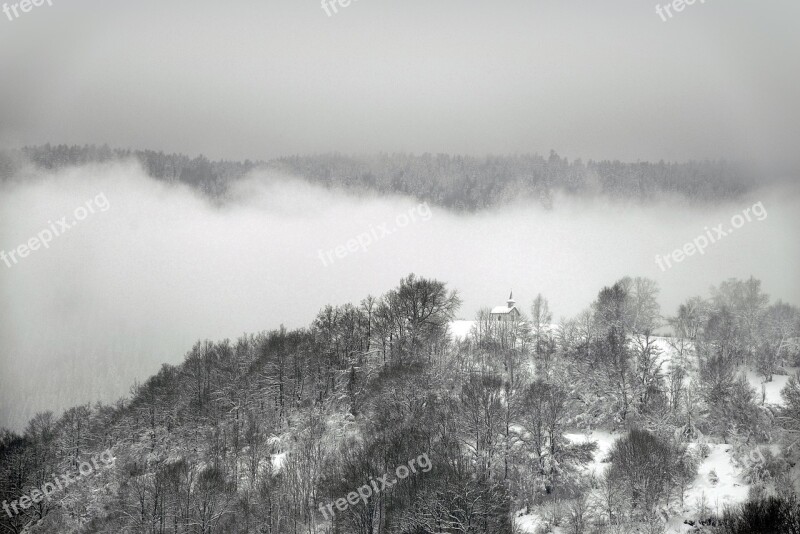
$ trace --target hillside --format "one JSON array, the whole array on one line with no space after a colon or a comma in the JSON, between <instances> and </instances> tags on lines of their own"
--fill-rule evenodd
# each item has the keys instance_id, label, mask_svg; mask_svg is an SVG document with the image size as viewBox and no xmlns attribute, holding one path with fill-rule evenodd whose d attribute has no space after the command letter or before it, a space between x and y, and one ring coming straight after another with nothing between
<instances>
[{"instance_id":1,"label":"hillside","mask_svg":"<svg viewBox=\"0 0 800 534\"><path fill-rule=\"evenodd\" d=\"M716 524L739 524L769 505L768 518L775 525L788 525L798 517L798 436L800 432L800 382L790 375L798 368L798 309L763 296L755 279L724 281L708 299L689 299L668 322L676 334L671 338L652 335L665 322L657 303L657 287L649 280L625 278L599 291L596 301L581 315L554 327L547 300L539 296L520 322L500 322L481 312L474 321L454 321L461 303L457 293L441 282L411 275L380 297L322 309L309 327L290 331L282 328L229 340L196 342L180 366L167 366L114 405L80 405L60 415L38 413L21 436L5 430L0 437L0 495L6 511L0 520L4 532L323 533L562 532L720 531ZM764 404L752 382L766 380Z\"/></svg>"}]
</instances>

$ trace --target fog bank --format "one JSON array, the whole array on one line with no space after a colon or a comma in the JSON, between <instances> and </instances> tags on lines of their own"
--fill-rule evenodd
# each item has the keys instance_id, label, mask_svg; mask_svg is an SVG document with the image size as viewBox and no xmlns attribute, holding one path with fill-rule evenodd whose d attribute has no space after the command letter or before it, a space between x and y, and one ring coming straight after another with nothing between
<instances>
[{"instance_id":1,"label":"fog bank","mask_svg":"<svg viewBox=\"0 0 800 534\"><path fill-rule=\"evenodd\" d=\"M219 339L272 328L306 326L323 305L359 300L368 294L380 295L410 272L440 279L459 290L464 300L461 317L471 319L479 307L503 304L511 288L520 306L527 310L538 291L548 297L556 317L571 316L590 304L602 286L626 275L651 277L660 283L662 312L671 315L680 302L727 278L756 276L771 296L799 304L800 245L794 233L800 220L796 193L763 190L741 201L699 209L686 207L678 200L627 206L560 198L551 212L530 201L472 215L458 215L405 198L354 198L284 177L256 175L236 186L229 202L217 206L188 188L154 181L133 164L76 168L53 175L37 175L1 187L0 192L0 249L10 252L47 229L54 233L62 216L71 222L88 200L107 198L107 209L86 210L85 217L9 267L0 261L0 425L20 429L34 412L98 400L109 402L127 394L131 384L155 373L163 362L178 364L196 339ZM768 216L748 222L704 250L663 271L655 262L655 254L667 255L721 222L728 229L731 218L760 201Z\"/></svg>"}]
</instances>

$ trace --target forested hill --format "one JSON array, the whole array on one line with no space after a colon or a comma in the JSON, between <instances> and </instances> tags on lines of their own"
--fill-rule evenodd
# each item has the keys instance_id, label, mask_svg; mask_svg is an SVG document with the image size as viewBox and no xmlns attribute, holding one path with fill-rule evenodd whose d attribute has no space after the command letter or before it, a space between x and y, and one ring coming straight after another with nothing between
<instances>
[{"instance_id":1,"label":"forested hill","mask_svg":"<svg viewBox=\"0 0 800 534\"><path fill-rule=\"evenodd\" d=\"M797 499L800 423L800 380L783 374L800 363L798 309L762 294L758 280L726 280L708 299L690 298L670 321L679 336L665 344L651 334L662 321L654 281L625 278L601 290L588 310L554 330L547 300L537 296L523 322L497 322L481 311L467 339L453 340L448 331L461 299L442 282L410 275L382 296L321 310L308 328L272 331L219 342L197 342L180 366L167 365L113 406L83 405L56 416L49 412L35 415L22 435L0 430L0 502L0 533L349 534L512 534L516 512L547 519L549 526L570 525L570 532L645 532L640 527L685 518L718 524L720 513L731 523L753 520L800 526L800 506ZM750 485L750 509L727 509L723 494L716 512L704 505L689 511L707 480L698 471L721 470L709 479L716 489ZM738 370L752 365L767 379L783 383L783 406L766 404ZM590 429L613 431L618 440L598 455L595 442L575 433ZM756 533L745 524L742 528L703 531L718 534ZM729 472L734 460L742 477ZM377 486L387 476L391 487ZM97 457L115 460L97 465Z\"/></svg>"},{"instance_id":2,"label":"forested hill","mask_svg":"<svg viewBox=\"0 0 800 534\"><path fill-rule=\"evenodd\" d=\"M473 211L522 198L534 199L547 207L551 207L557 194L586 196L601 195L616 199L650 199L672 193L694 200L705 201L736 197L758 186L758 177L744 167L731 165L724 162L652 163L626 163L618 161L583 162L579 159L571 161L552 152L546 158L535 154L477 157L441 154L435 155L383 154L372 157L356 158L338 155L302 156L282 158L270 163L277 168L329 187L406 194L443 206L459 210Z\"/></svg>"},{"instance_id":3,"label":"forested hill","mask_svg":"<svg viewBox=\"0 0 800 534\"><path fill-rule=\"evenodd\" d=\"M47 145L26 147L20 150L0 150L0 179L7 179L13 176L29 162L40 169L53 170L95 163L103 163L133 159L137 161L148 175L154 178L168 182L179 182L187 184L213 197L223 196L231 182L239 179L253 169L265 163L258 162L211 161L202 155L193 158L180 154L167 154L150 150L113 149L105 145L99 147L94 145L76 146L45 144Z\"/></svg>"},{"instance_id":4,"label":"forested hill","mask_svg":"<svg viewBox=\"0 0 800 534\"><path fill-rule=\"evenodd\" d=\"M285 157L266 162L211 161L202 156L195 157L145 150L112 149L106 146L52 146L48 144L0 153L0 177L9 178L27 161L45 169L55 169L82 164L134 158L151 177L165 181L186 183L214 197L223 197L231 183L257 168L283 172L329 188L339 188L356 192L391 193L409 195L434 204L460 211L473 211L526 197L549 208L558 194L586 196L599 195L617 199L638 200L657 198L666 194L680 195L694 202L715 201L739 196L763 184L766 177L746 166L714 161L675 163L626 163L617 161L583 162L579 159L570 161L552 152L547 158L536 154L478 157L441 154L436 155L384 154L356 157L333 154Z\"/></svg>"}]
</instances>

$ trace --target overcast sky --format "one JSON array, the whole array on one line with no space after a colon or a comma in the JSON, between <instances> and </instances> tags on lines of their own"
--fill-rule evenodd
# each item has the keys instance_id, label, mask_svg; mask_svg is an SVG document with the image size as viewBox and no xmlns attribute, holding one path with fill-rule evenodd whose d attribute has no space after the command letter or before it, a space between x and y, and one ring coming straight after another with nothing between
<instances>
[{"instance_id":1,"label":"overcast sky","mask_svg":"<svg viewBox=\"0 0 800 534\"><path fill-rule=\"evenodd\" d=\"M798 1L699 0L665 23L656 13L654 0L520 0L495 2L464 0L358 0L329 18L317 0L160 1L54 0L11 21L0 13L0 142L7 145L50 143L108 143L113 146L207 154L210 158L264 159L287 154L335 151L351 153L390 151L472 153L557 152L571 158L673 160L696 158L755 158L797 163L800 134L800 41Z\"/></svg>"}]
</instances>

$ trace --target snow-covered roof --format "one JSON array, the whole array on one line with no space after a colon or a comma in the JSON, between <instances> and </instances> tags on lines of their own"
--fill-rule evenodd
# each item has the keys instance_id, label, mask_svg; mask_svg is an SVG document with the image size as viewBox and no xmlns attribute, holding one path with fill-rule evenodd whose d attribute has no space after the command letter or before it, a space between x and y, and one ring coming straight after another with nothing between
<instances>
[{"instance_id":1,"label":"snow-covered roof","mask_svg":"<svg viewBox=\"0 0 800 534\"><path fill-rule=\"evenodd\" d=\"M516 310L518 312L516 306L514 306L510 308L506 306L496 306L491 310L491 314L493 315L498 314L507 314L511 312L512 310Z\"/></svg>"}]
</instances>

